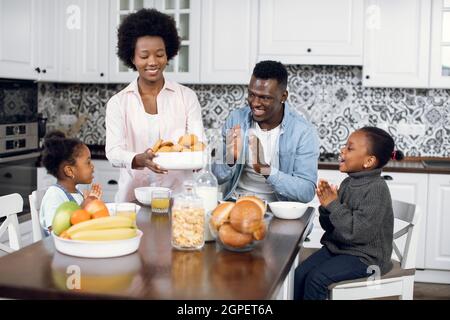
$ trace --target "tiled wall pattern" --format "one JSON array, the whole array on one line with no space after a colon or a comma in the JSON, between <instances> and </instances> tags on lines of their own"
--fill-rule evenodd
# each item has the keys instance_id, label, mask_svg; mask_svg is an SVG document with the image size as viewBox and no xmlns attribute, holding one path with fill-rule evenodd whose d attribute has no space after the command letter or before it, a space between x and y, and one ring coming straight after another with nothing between
<instances>
[{"instance_id":1,"label":"tiled wall pattern","mask_svg":"<svg viewBox=\"0 0 450 320\"><path fill-rule=\"evenodd\" d=\"M410 156L441 156L450 157L450 90L399 89L395 88L363 88L361 80L362 67L340 66L303 66L288 66L289 76L289 102L302 114L316 125L321 142L321 151L336 152L346 141L351 132L364 125L379 126L389 131L394 137L398 148ZM122 89L126 85L84 84L64 84L43 83L39 84L39 110L49 118L48 128L63 128L65 122L60 114L73 114L77 116L86 116L86 121L81 125L78 137L89 144L105 144L105 104L112 95ZM201 105L205 128L212 129L219 129L231 111L243 105L246 98L246 85L189 85L197 94ZM398 132L398 124L421 124L425 126L425 135L402 134Z\"/></svg>"}]
</instances>

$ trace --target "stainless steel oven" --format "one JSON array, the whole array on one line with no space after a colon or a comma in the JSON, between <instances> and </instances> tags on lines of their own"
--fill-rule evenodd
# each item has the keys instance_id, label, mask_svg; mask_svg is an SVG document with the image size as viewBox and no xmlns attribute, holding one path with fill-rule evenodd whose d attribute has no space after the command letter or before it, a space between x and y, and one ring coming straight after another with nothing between
<instances>
[{"instance_id":1,"label":"stainless steel oven","mask_svg":"<svg viewBox=\"0 0 450 320\"><path fill-rule=\"evenodd\" d=\"M33 191L37 189L37 168L39 164L40 152L31 152L29 153L7 157L0 158L0 196L18 192L23 197L24 203L24 213L29 212L29 202L28 197Z\"/></svg>"},{"instance_id":2,"label":"stainless steel oven","mask_svg":"<svg viewBox=\"0 0 450 320\"><path fill-rule=\"evenodd\" d=\"M37 83L33 81L6 79L0 79L0 196L13 193L17 193L21 194L24 200L24 212L29 212L29 204L28 197L37 187L37 168L40 157L38 129L37 90Z\"/></svg>"}]
</instances>

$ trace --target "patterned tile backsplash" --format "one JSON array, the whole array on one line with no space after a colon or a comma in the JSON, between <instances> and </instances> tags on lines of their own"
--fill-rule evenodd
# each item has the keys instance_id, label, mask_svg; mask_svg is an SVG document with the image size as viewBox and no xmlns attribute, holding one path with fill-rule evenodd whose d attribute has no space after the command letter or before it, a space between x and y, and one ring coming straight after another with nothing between
<instances>
[{"instance_id":1,"label":"patterned tile backsplash","mask_svg":"<svg viewBox=\"0 0 450 320\"><path fill-rule=\"evenodd\" d=\"M362 72L361 67L343 66L322 66L297 65L288 67L289 77L288 87L289 95L288 100L299 112L316 125L321 142L321 152L337 152L346 141L351 132L365 125L378 126L388 130L394 137L397 148L403 151L409 156L437 156L450 157L450 90L381 88L366 88L362 86L361 76ZM105 109L108 99L127 85L39 83L38 108L48 119L48 129L69 129L67 118L59 115L74 115L78 122L71 130L87 144L105 144ZM208 135L215 134L232 110L245 104L247 87L243 85L188 85L197 93L202 109L205 128L209 129ZM424 134L407 134L400 130L401 124L418 125L426 129Z\"/></svg>"}]
</instances>

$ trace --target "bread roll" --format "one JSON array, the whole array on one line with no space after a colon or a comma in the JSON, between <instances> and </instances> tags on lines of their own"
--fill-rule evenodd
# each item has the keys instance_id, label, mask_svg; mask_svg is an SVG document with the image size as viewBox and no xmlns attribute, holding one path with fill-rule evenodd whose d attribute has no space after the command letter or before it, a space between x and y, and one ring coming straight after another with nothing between
<instances>
[{"instance_id":1,"label":"bread roll","mask_svg":"<svg viewBox=\"0 0 450 320\"><path fill-rule=\"evenodd\" d=\"M241 196L236 202L236 204L242 201L246 201L247 200L255 202L261 209L262 217L263 218L266 211L266 206L265 202L256 196Z\"/></svg>"},{"instance_id":2,"label":"bread roll","mask_svg":"<svg viewBox=\"0 0 450 320\"><path fill-rule=\"evenodd\" d=\"M153 153L156 153L160 147L162 142L164 141L162 139L158 139L151 149L152 149Z\"/></svg>"},{"instance_id":3,"label":"bread roll","mask_svg":"<svg viewBox=\"0 0 450 320\"><path fill-rule=\"evenodd\" d=\"M211 215L210 222L211 225L214 229L217 232L222 225L226 222L230 221L229 220L230 213L233 208L235 204L232 202L224 202L220 204L219 204L213 211Z\"/></svg>"},{"instance_id":4,"label":"bread roll","mask_svg":"<svg viewBox=\"0 0 450 320\"><path fill-rule=\"evenodd\" d=\"M172 151L175 152L181 152L183 150L183 146L180 145L180 144L176 144L172 146Z\"/></svg>"},{"instance_id":5,"label":"bread roll","mask_svg":"<svg viewBox=\"0 0 450 320\"><path fill-rule=\"evenodd\" d=\"M231 211L230 216L230 222L232 227L237 231L243 233L250 234L250 235L258 229L263 220L263 215L260 206L253 201L248 200L244 200L236 203Z\"/></svg>"},{"instance_id":6,"label":"bread roll","mask_svg":"<svg viewBox=\"0 0 450 320\"><path fill-rule=\"evenodd\" d=\"M252 235L248 234L244 234L237 231L228 223L225 223L220 227L219 232L219 237L223 244L236 248L240 248L244 247L249 244L252 240Z\"/></svg>"},{"instance_id":7,"label":"bread roll","mask_svg":"<svg viewBox=\"0 0 450 320\"><path fill-rule=\"evenodd\" d=\"M163 146L158 149L158 153L161 152L172 152L172 147L170 146Z\"/></svg>"},{"instance_id":8,"label":"bread roll","mask_svg":"<svg viewBox=\"0 0 450 320\"><path fill-rule=\"evenodd\" d=\"M160 147L168 146L169 147L173 146L175 144L171 141L164 141L162 142Z\"/></svg>"},{"instance_id":9,"label":"bread roll","mask_svg":"<svg viewBox=\"0 0 450 320\"><path fill-rule=\"evenodd\" d=\"M264 221L260 224L260 227L254 232L253 233L253 238L258 241L264 239L266 235L267 227Z\"/></svg>"},{"instance_id":10,"label":"bread roll","mask_svg":"<svg viewBox=\"0 0 450 320\"><path fill-rule=\"evenodd\" d=\"M198 137L194 134L186 134L180 137L178 142L179 144L188 148L189 148L194 145L198 142Z\"/></svg>"},{"instance_id":11,"label":"bread roll","mask_svg":"<svg viewBox=\"0 0 450 320\"><path fill-rule=\"evenodd\" d=\"M193 151L202 151L206 148L205 144L201 142L198 142L192 146L191 149Z\"/></svg>"}]
</instances>

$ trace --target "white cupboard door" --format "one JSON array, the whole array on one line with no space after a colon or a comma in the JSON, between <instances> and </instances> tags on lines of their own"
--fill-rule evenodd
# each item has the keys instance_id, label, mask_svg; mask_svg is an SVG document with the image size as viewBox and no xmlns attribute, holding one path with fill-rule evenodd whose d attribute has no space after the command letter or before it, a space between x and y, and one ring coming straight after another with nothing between
<instances>
[{"instance_id":1,"label":"white cupboard door","mask_svg":"<svg viewBox=\"0 0 450 320\"><path fill-rule=\"evenodd\" d=\"M59 47L58 54L60 58L59 66L60 82L78 82L78 72L80 63L79 54L79 45L81 42L81 36L82 16L86 12L82 12L79 0L76 1L72 0L58 0L60 6L58 10L59 14L57 15L58 23L60 28L59 37Z\"/></svg>"},{"instance_id":2,"label":"white cupboard door","mask_svg":"<svg viewBox=\"0 0 450 320\"><path fill-rule=\"evenodd\" d=\"M418 206L421 212L421 217L419 224L420 233L418 239L418 245L416 255L416 268L423 269L425 265L426 229L427 225L427 202L428 180L428 175L419 173L405 173L383 172L382 174L385 178L387 183L390 190L392 200L397 200L415 204ZM405 225L401 222L396 220L394 227L396 231ZM405 236L395 243L401 248L402 248L405 242Z\"/></svg>"},{"instance_id":3,"label":"white cupboard door","mask_svg":"<svg viewBox=\"0 0 450 320\"><path fill-rule=\"evenodd\" d=\"M257 26L257 20L258 0L202 0L202 7L201 53L202 58L200 79L202 83L241 84L248 84L256 60Z\"/></svg>"},{"instance_id":4,"label":"white cupboard door","mask_svg":"<svg viewBox=\"0 0 450 320\"><path fill-rule=\"evenodd\" d=\"M34 35L36 43L36 68L38 68L37 77L38 81L59 81L58 65L59 61L58 50L58 33L61 29L57 18L59 13L58 8L59 4L59 0L40 0L36 9L37 11L36 19L37 21Z\"/></svg>"},{"instance_id":5,"label":"white cupboard door","mask_svg":"<svg viewBox=\"0 0 450 320\"><path fill-rule=\"evenodd\" d=\"M363 29L364 8L362 0L319 0L315 1L301 0L260 0L259 40L259 60L270 59L278 59L287 64L321 64L344 65L362 65Z\"/></svg>"},{"instance_id":6,"label":"white cupboard door","mask_svg":"<svg viewBox=\"0 0 450 320\"><path fill-rule=\"evenodd\" d=\"M408 87L419 88L428 86L431 6L431 0L368 0L366 8L364 46L363 85L373 87Z\"/></svg>"},{"instance_id":7,"label":"white cupboard door","mask_svg":"<svg viewBox=\"0 0 450 320\"><path fill-rule=\"evenodd\" d=\"M450 88L450 1L434 0L432 7L431 57L430 70L430 88Z\"/></svg>"},{"instance_id":8,"label":"white cupboard door","mask_svg":"<svg viewBox=\"0 0 450 320\"><path fill-rule=\"evenodd\" d=\"M429 174L429 194L428 209L427 232L427 241L425 267L431 269L450 270L450 196L450 175Z\"/></svg>"},{"instance_id":9,"label":"white cupboard door","mask_svg":"<svg viewBox=\"0 0 450 320\"><path fill-rule=\"evenodd\" d=\"M78 78L79 82L103 83L108 81L108 60L109 26L108 22L109 14L109 0L80 0L81 18L81 41L79 44L78 53L80 61L79 77Z\"/></svg>"},{"instance_id":10,"label":"white cupboard door","mask_svg":"<svg viewBox=\"0 0 450 320\"><path fill-rule=\"evenodd\" d=\"M35 50L33 32L36 17L35 12L37 4L35 0L0 0L0 77L22 79L36 79L37 75L35 68L34 54Z\"/></svg>"},{"instance_id":11,"label":"white cupboard door","mask_svg":"<svg viewBox=\"0 0 450 320\"><path fill-rule=\"evenodd\" d=\"M201 0L155 0L155 8L171 16L175 19L181 42L180 48L178 53L168 64L164 73L166 78L175 81L182 83L199 83L200 77L200 40L201 14Z\"/></svg>"}]
</instances>

